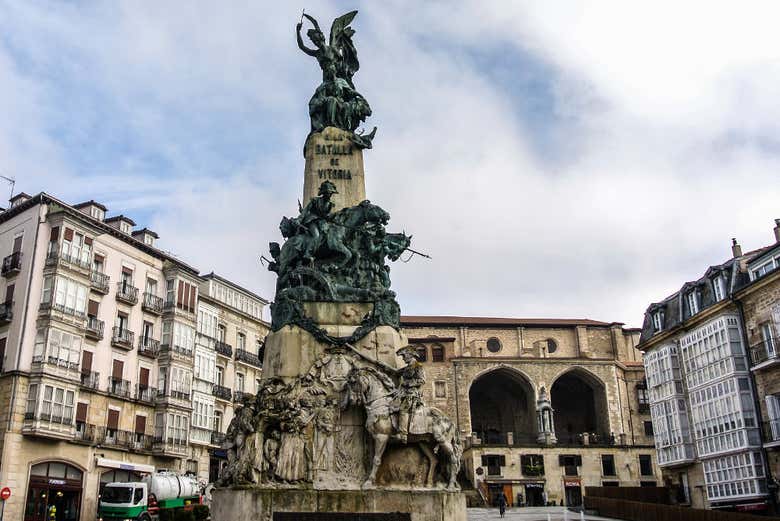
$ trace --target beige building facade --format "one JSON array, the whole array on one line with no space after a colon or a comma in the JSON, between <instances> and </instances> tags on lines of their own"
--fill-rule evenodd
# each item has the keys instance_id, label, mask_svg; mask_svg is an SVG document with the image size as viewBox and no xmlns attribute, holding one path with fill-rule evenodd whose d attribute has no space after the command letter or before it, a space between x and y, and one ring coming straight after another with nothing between
<instances>
[{"instance_id":1,"label":"beige building facade","mask_svg":"<svg viewBox=\"0 0 780 521\"><path fill-rule=\"evenodd\" d=\"M471 503L490 502L502 491L512 505L580 504L585 486L648 486L661 484L661 475L656 462L640 352L636 348L640 331L624 328L621 324L582 320L483 318L479 317L402 317L402 329L418 350L427 374L424 399L455 419L465 440L464 465L467 478L476 491Z\"/></svg>"},{"instance_id":2,"label":"beige building facade","mask_svg":"<svg viewBox=\"0 0 780 521\"><path fill-rule=\"evenodd\" d=\"M157 235L149 229L134 230L135 223L125 216L106 217L106 207L93 201L71 206L44 193L31 197L22 193L11 200L11 206L0 215L0 255L3 259L0 286L6 298L0 306L0 404L0 483L11 488L12 496L4 505L6 519L44 520L53 505L64 519L94 520L101 488L105 482L132 480L161 469L196 473L205 484L223 456L220 442L227 424L216 420L216 410L230 418L236 377L242 371L252 387L259 371L259 344L268 328L261 316L266 301L213 274L201 277L196 269L155 247ZM223 346L234 340L244 347L222 364L231 399L216 407L214 386L204 384L210 366L195 356L208 343L215 361L218 355L197 321L202 307L207 305L217 319L214 328L224 327ZM246 343L239 343L243 331Z\"/></svg>"}]
</instances>

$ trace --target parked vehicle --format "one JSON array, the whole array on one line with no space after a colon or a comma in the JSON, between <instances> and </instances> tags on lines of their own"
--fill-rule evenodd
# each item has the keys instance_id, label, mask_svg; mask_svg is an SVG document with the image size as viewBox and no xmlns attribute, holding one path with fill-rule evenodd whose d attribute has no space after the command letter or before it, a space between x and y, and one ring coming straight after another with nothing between
<instances>
[{"instance_id":1,"label":"parked vehicle","mask_svg":"<svg viewBox=\"0 0 780 521\"><path fill-rule=\"evenodd\" d=\"M139 482L118 482L106 484L100 499L98 514L100 519L106 521L119 519L124 520L157 521L162 510L188 508L201 502L200 486L195 476L181 476L169 471L161 471L151 475Z\"/></svg>"}]
</instances>

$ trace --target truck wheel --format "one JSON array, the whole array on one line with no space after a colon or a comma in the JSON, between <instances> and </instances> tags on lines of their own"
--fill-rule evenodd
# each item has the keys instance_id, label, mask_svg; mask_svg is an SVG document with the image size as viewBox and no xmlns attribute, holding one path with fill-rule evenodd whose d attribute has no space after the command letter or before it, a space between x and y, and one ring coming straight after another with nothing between
<instances>
[{"instance_id":1,"label":"truck wheel","mask_svg":"<svg viewBox=\"0 0 780 521\"><path fill-rule=\"evenodd\" d=\"M143 513L138 517L138 521L151 521L151 516L147 513Z\"/></svg>"}]
</instances>

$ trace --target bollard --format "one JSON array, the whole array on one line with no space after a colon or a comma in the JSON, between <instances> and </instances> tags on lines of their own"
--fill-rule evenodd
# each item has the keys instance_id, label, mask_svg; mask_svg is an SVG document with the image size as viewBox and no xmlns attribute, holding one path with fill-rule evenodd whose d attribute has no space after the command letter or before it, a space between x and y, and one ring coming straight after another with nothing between
<instances>
[{"instance_id":1,"label":"bollard","mask_svg":"<svg viewBox=\"0 0 780 521\"><path fill-rule=\"evenodd\" d=\"M585 517L584 510L581 510L580 513L580 519L581 521L585 521Z\"/></svg>"}]
</instances>

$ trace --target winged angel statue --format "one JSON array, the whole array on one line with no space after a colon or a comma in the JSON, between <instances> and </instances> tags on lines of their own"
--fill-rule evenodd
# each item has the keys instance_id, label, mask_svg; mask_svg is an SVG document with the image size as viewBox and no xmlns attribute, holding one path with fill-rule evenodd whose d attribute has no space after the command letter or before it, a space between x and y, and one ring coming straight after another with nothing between
<instances>
[{"instance_id":1,"label":"winged angel statue","mask_svg":"<svg viewBox=\"0 0 780 521\"><path fill-rule=\"evenodd\" d=\"M371 148L371 143L376 131L376 126L370 134L357 133L358 126L371 114L371 109L364 97L356 90L352 78L359 68L357 52L351 37L356 33L349 25L358 13L352 11L335 19L332 24L328 43L316 19L304 13L296 28L298 46L305 53L316 59L323 73L322 83L316 90L309 103L309 111L311 122L311 132L321 132L325 127L332 126L351 132L353 141L358 147ZM307 35L315 47L311 49L305 45L301 33L304 17L314 26L307 31Z\"/></svg>"}]
</instances>

